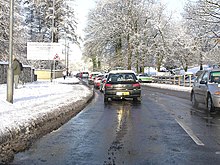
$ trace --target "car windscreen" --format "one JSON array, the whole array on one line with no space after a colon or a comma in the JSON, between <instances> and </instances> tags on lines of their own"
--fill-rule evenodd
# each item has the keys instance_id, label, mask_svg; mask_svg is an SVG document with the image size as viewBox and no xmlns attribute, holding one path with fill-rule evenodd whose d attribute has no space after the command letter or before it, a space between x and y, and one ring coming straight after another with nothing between
<instances>
[{"instance_id":1,"label":"car windscreen","mask_svg":"<svg viewBox=\"0 0 220 165\"><path fill-rule=\"evenodd\" d=\"M132 83L136 82L137 79L136 78L135 74L131 73L118 73L112 74L113 73L109 74L107 81L108 82L113 83L117 83L115 84L120 83Z\"/></svg>"},{"instance_id":2,"label":"car windscreen","mask_svg":"<svg viewBox=\"0 0 220 165\"><path fill-rule=\"evenodd\" d=\"M215 72L210 72L210 82L220 83L220 71L213 71Z\"/></svg>"}]
</instances>

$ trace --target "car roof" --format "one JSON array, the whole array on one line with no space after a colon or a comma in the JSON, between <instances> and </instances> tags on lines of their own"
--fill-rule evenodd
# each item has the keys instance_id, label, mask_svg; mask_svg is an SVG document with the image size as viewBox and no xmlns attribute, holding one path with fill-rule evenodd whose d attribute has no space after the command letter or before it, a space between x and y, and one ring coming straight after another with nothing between
<instances>
[{"instance_id":1,"label":"car roof","mask_svg":"<svg viewBox=\"0 0 220 165\"><path fill-rule=\"evenodd\" d=\"M92 72L89 74L101 74L101 72Z\"/></svg>"},{"instance_id":2,"label":"car roof","mask_svg":"<svg viewBox=\"0 0 220 165\"><path fill-rule=\"evenodd\" d=\"M211 72L214 71L220 71L220 68L215 68L210 70Z\"/></svg>"},{"instance_id":3,"label":"car roof","mask_svg":"<svg viewBox=\"0 0 220 165\"><path fill-rule=\"evenodd\" d=\"M96 75L96 77L103 76L105 75L103 74L100 74Z\"/></svg>"},{"instance_id":4,"label":"car roof","mask_svg":"<svg viewBox=\"0 0 220 165\"><path fill-rule=\"evenodd\" d=\"M121 73L134 73L135 75L135 72L131 70L113 70L109 72L109 74L112 73L112 74Z\"/></svg>"},{"instance_id":5,"label":"car roof","mask_svg":"<svg viewBox=\"0 0 220 165\"><path fill-rule=\"evenodd\" d=\"M207 72L205 71L212 72L219 71L220 73L220 68L212 68L214 69L202 70L197 71L198 74L199 72L202 73Z\"/></svg>"},{"instance_id":6,"label":"car roof","mask_svg":"<svg viewBox=\"0 0 220 165\"><path fill-rule=\"evenodd\" d=\"M146 73L139 73L141 74L137 74L140 75L149 75Z\"/></svg>"}]
</instances>

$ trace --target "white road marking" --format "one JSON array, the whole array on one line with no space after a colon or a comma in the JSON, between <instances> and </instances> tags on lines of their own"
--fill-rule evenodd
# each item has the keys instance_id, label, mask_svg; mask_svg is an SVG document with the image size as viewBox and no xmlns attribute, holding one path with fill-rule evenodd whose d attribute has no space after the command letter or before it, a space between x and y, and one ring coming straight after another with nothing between
<instances>
[{"instance_id":1,"label":"white road marking","mask_svg":"<svg viewBox=\"0 0 220 165\"><path fill-rule=\"evenodd\" d=\"M180 120L176 119L175 119L177 122L185 131L192 139L197 145L204 146L204 142L203 144L202 141L195 135L191 129L182 122Z\"/></svg>"}]
</instances>

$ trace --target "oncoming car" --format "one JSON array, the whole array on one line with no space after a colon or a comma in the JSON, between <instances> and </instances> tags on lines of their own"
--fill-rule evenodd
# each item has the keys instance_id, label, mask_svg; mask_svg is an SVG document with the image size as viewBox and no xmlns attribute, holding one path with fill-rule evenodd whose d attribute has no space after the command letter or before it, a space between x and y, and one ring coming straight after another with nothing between
<instances>
[{"instance_id":1,"label":"oncoming car","mask_svg":"<svg viewBox=\"0 0 220 165\"><path fill-rule=\"evenodd\" d=\"M140 82L146 82L151 83L153 81L151 76L147 75L149 74L143 73L145 74L139 74L137 77Z\"/></svg>"},{"instance_id":2,"label":"oncoming car","mask_svg":"<svg viewBox=\"0 0 220 165\"><path fill-rule=\"evenodd\" d=\"M105 84L104 93L104 102L106 102L110 99L108 98L116 98L120 99L127 98L132 98L136 101L141 100L141 87L135 74L136 73L131 70L113 70L115 71L110 71L107 79Z\"/></svg>"},{"instance_id":3,"label":"oncoming car","mask_svg":"<svg viewBox=\"0 0 220 165\"><path fill-rule=\"evenodd\" d=\"M220 69L210 69L212 70L207 70L202 72L195 80L192 88L191 95L191 100L194 107L198 107L198 104L201 103L205 104L208 111L211 112L217 109L218 108L220 108Z\"/></svg>"}]
</instances>

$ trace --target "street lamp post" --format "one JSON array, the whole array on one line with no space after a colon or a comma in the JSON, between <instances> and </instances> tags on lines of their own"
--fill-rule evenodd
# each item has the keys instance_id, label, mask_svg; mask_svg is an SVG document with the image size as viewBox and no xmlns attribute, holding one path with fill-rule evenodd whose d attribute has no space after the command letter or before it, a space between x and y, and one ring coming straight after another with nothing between
<instances>
[{"instance_id":1,"label":"street lamp post","mask_svg":"<svg viewBox=\"0 0 220 165\"><path fill-rule=\"evenodd\" d=\"M69 44L68 42L67 53L67 61L66 66L67 64L67 69L66 67L67 71L67 72L69 76Z\"/></svg>"},{"instance_id":2,"label":"street lamp post","mask_svg":"<svg viewBox=\"0 0 220 165\"><path fill-rule=\"evenodd\" d=\"M11 103L13 103L13 87L14 81L13 76L14 78L13 71L12 63L13 51L13 30L14 8L14 0L10 0L10 21L9 38L9 63L7 73L7 101Z\"/></svg>"},{"instance_id":3,"label":"street lamp post","mask_svg":"<svg viewBox=\"0 0 220 165\"><path fill-rule=\"evenodd\" d=\"M52 8L53 12L52 13L52 20L51 35L51 43L55 42L54 41L54 20L55 12L54 14L55 6L55 0L53 0L52 4L53 2L52 6L53 4ZM55 59L53 59L53 66L51 63L51 83L53 78L54 80L55 78ZM52 71L53 69L53 73Z\"/></svg>"}]
</instances>

